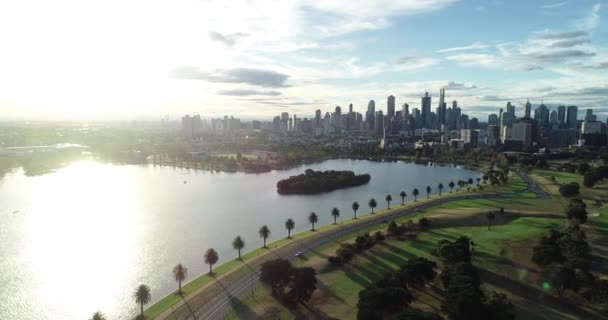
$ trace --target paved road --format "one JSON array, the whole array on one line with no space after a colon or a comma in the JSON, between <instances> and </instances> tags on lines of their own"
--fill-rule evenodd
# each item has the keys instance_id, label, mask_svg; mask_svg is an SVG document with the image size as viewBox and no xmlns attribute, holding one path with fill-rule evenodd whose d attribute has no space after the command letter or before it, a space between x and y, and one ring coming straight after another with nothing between
<instances>
[{"instance_id":1,"label":"paved road","mask_svg":"<svg viewBox=\"0 0 608 320\"><path fill-rule=\"evenodd\" d=\"M278 258L293 259L297 252L308 252L348 234L357 232L373 226L382 224L389 220L413 214L418 211L441 205L448 202L467 199L474 199L499 197L501 194L482 194L480 195L466 195L450 197L438 198L428 202L421 202L416 206L405 208L400 211L389 214L385 214L340 226L336 229L321 231L314 235L301 240L295 240L289 244L277 249L268 249L272 252L261 257L230 274L214 283L194 296L189 296L186 303L163 315L160 319L190 320L217 319L222 318L231 308L238 308L243 298L252 293L255 287L260 284L259 279L260 265L266 261Z\"/></svg>"}]
</instances>

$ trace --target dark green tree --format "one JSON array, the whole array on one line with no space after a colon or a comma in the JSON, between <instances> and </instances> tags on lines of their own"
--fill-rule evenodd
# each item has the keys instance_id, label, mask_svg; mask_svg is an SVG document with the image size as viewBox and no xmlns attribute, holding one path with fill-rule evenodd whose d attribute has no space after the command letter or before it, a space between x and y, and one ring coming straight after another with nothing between
<instances>
[{"instance_id":1,"label":"dark green tree","mask_svg":"<svg viewBox=\"0 0 608 320\"><path fill-rule=\"evenodd\" d=\"M244 248L245 244L244 240L240 237L242 236L236 236L232 243L233 248L238 251L238 259L241 260L241 250Z\"/></svg>"},{"instance_id":2,"label":"dark green tree","mask_svg":"<svg viewBox=\"0 0 608 320\"><path fill-rule=\"evenodd\" d=\"M385 198L385 199L387 203L387 209L390 209L390 202L392 201L392 197L389 193Z\"/></svg>"},{"instance_id":3,"label":"dark green tree","mask_svg":"<svg viewBox=\"0 0 608 320\"><path fill-rule=\"evenodd\" d=\"M331 211L331 216L332 216L334 220L334 224L337 224L337 219L340 215L340 212L338 208L336 207L334 207Z\"/></svg>"},{"instance_id":4,"label":"dark green tree","mask_svg":"<svg viewBox=\"0 0 608 320\"><path fill-rule=\"evenodd\" d=\"M371 208L371 212L372 214L374 213L374 209L377 205L377 201L373 198L371 198L368 203L369 207Z\"/></svg>"},{"instance_id":5,"label":"dark green tree","mask_svg":"<svg viewBox=\"0 0 608 320\"><path fill-rule=\"evenodd\" d=\"M450 193L452 193L454 186L455 188L455 183L452 181L450 181L448 185L448 186L450 189Z\"/></svg>"},{"instance_id":6,"label":"dark green tree","mask_svg":"<svg viewBox=\"0 0 608 320\"><path fill-rule=\"evenodd\" d=\"M360 206L358 203L359 202L353 202L352 207L352 208L354 215L353 219L357 219L357 215L356 215L358 210Z\"/></svg>"},{"instance_id":7,"label":"dark green tree","mask_svg":"<svg viewBox=\"0 0 608 320\"><path fill-rule=\"evenodd\" d=\"M265 225L263 225L259 230L259 235L263 240L263 247L265 248L267 247L266 244L268 238L271 233L270 229Z\"/></svg>"},{"instance_id":8,"label":"dark green tree","mask_svg":"<svg viewBox=\"0 0 608 320\"><path fill-rule=\"evenodd\" d=\"M442 191L444 187L442 183L439 183L437 187L439 192L439 196L443 195L442 194Z\"/></svg>"},{"instance_id":9,"label":"dark green tree","mask_svg":"<svg viewBox=\"0 0 608 320\"><path fill-rule=\"evenodd\" d=\"M204 256L205 263L208 264L209 264L209 274L213 274L212 266L216 263L219 259L218 253L212 248L211 248L207 250Z\"/></svg>"},{"instance_id":10,"label":"dark green tree","mask_svg":"<svg viewBox=\"0 0 608 320\"><path fill-rule=\"evenodd\" d=\"M419 190L416 188L414 188L412 192L412 193L415 198L414 202L415 201L416 202L417 201L417 197L419 194Z\"/></svg>"},{"instance_id":11,"label":"dark green tree","mask_svg":"<svg viewBox=\"0 0 608 320\"><path fill-rule=\"evenodd\" d=\"M174 280L178 282L178 293L182 295L181 285L183 280L184 281L185 280L188 274L188 269L185 267L180 263L174 267L172 271L174 279Z\"/></svg>"},{"instance_id":12,"label":"dark green tree","mask_svg":"<svg viewBox=\"0 0 608 320\"><path fill-rule=\"evenodd\" d=\"M405 191L401 191L400 194L400 196L402 201L402 205L404 205L405 197L406 199L407 193Z\"/></svg>"},{"instance_id":13,"label":"dark green tree","mask_svg":"<svg viewBox=\"0 0 608 320\"><path fill-rule=\"evenodd\" d=\"M429 198L431 191L431 187L429 186L427 186L426 189L427 200Z\"/></svg>"},{"instance_id":14,"label":"dark green tree","mask_svg":"<svg viewBox=\"0 0 608 320\"><path fill-rule=\"evenodd\" d=\"M311 231L315 231L314 225L318 222L318 217L316 213L315 212L311 212L308 217L308 221L311 223L312 227L311 226Z\"/></svg>"},{"instance_id":15,"label":"dark green tree","mask_svg":"<svg viewBox=\"0 0 608 320\"><path fill-rule=\"evenodd\" d=\"M141 285L137 287L136 291L134 292L133 297L134 298L136 303L140 305L140 308L141 312L139 318L141 319L145 319L144 316L144 305L149 303L151 300L151 296L150 289L147 285L143 284L141 284Z\"/></svg>"},{"instance_id":16,"label":"dark green tree","mask_svg":"<svg viewBox=\"0 0 608 320\"><path fill-rule=\"evenodd\" d=\"M291 238L291 232L295 227L295 222L290 218L285 221L285 228L287 229L288 233L288 238Z\"/></svg>"}]
</instances>

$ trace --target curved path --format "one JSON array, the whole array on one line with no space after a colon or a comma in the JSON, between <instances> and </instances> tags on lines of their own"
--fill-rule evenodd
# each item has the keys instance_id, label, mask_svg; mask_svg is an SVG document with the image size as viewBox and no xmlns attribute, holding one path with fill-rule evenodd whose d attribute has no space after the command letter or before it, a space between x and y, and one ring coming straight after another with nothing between
<instances>
[{"instance_id":1,"label":"curved path","mask_svg":"<svg viewBox=\"0 0 608 320\"><path fill-rule=\"evenodd\" d=\"M298 252L304 252L315 249L323 245L349 234L364 230L371 227L382 224L389 220L414 214L418 211L430 208L454 201L469 199L496 198L501 194L469 194L441 198L437 197L429 201L421 202L394 212L372 216L328 230L320 231L316 234L290 243L275 249L269 249L269 253L263 255L248 263L244 263L238 269L189 295L180 303L160 315L157 319L172 319L179 320L192 319L196 320L209 319L218 319L225 315L232 307L237 308L242 304L241 299L253 292L255 287L259 284L259 271L261 264L267 261L279 258L292 260Z\"/></svg>"}]
</instances>

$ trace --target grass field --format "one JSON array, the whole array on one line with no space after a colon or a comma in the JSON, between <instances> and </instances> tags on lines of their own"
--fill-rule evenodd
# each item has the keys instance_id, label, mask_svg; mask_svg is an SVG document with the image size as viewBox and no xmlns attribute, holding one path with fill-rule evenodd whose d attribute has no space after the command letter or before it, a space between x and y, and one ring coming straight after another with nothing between
<instances>
[{"instance_id":1,"label":"grass field","mask_svg":"<svg viewBox=\"0 0 608 320\"><path fill-rule=\"evenodd\" d=\"M460 236L468 236L475 242L473 258L474 264L481 269L485 289L506 292L514 304L518 319L576 319L593 317L588 311L567 300L559 300L541 288L541 281L537 268L530 260L533 247L540 236L549 229L562 227L565 223L562 214L567 198L537 199L534 193L524 192L528 186L517 175L502 189L511 192L510 196L498 199L462 200L441 205L428 210L422 210L411 216L403 218L397 222L416 221L423 217L430 218L432 227L430 231L419 233L414 240L401 241L390 239L355 257L350 263L338 268L331 266L327 261L343 241L353 241L357 234L352 234L315 250L307 252L304 258L293 263L299 266L312 266L317 270L319 283L311 301L306 307L290 308L280 304L272 297L265 286L257 287L255 295L246 298L227 315L226 319L296 319L300 318L323 319L356 319L358 292L388 271L396 269L408 259L417 256L434 259L430 252L439 240L445 239L452 240ZM604 207L590 208L591 217L589 223L584 227L588 235L594 257L593 270L600 274L608 274L608 240L608 208ZM414 293L415 299L412 305L417 308L433 312L440 312L441 294L436 284ZM565 183L579 178L574 175L544 170L537 175L546 179L555 173L557 182ZM506 214L496 219L494 226L488 231L485 213L505 208ZM369 232L384 230L386 226L379 226L364 231Z\"/></svg>"}]
</instances>

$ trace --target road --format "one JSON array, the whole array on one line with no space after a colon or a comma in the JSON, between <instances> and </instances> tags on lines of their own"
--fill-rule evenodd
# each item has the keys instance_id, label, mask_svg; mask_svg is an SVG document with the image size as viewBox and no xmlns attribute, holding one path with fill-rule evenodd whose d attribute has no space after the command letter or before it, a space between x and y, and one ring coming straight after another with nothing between
<instances>
[{"instance_id":1,"label":"road","mask_svg":"<svg viewBox=\"0 0 608 320\"><path fill-rule=\"evenodd\" d=\"M187 297L186 301L178 307L162 314L158 319L191 320L215 319L222 318L231 308L238 308L242 299L253 292L255 287L260 284L259 279L260 266L266 261L279 258L292 260L297 252L307 252L349 234L382 224L389 220L410 215L422 210L441 205L449 202L467 199L475 199L499 197L501 194L479 194L477 195L467 195L439 198L426 202L421 202L417 205L389 214L383 214L340 226L336 229L320 231L315 235L299 240L295 240L289 244L276 249L269 249L271 254L266 254L236 270L232 273L208 286L207 288Z\"/></svg>"}]
</instances>

